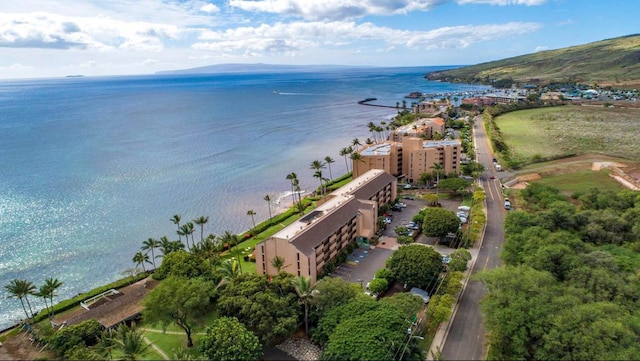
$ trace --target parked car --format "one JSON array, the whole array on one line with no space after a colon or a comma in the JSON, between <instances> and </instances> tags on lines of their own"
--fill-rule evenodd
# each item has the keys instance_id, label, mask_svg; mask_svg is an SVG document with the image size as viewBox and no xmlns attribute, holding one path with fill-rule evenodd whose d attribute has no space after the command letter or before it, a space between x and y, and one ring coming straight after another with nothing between
<instances>
[{"instance_id":1,"label":"parked car","mask_svg":"<svg viewBox=\"0 0 640 361\"><path fill-rule=\"evenodd\" d=\"M412 185L411 184L407 184L402 188L409 190L407 189L411 189L412 187Z\"/></svg>"},{"instance_id":2,"label":"parked car","mask_svg":"<svg viewBox=\"0 0 640 361\"><path fill-rule=\"evenodd\" d=\"M449 264L451 261L451 257L448 255L444 255L443 254L442 259L443 264Z\"/></svg>"},{"instance_id":3,"label":"parked car","mask_svg":"<svg viewBox=\"0 0 640 361\"><path fill-rule=\"evenodd\" d=\"M391 208L392 211L395 211L402 212L402 207L401 207L397 205L393 205Z\"/></svg>"},{"instance_id":4,"label":"parked car","mask_svg":"<svg viewBox=\"0 0 640 361\"><path fill-rule=\"evenodd\" d=\"M414 200L414 197L409 195L405 195L404 197L403 195L403 199L412 200Z\"/></svg>"},{"instance_id":5,"label":"parked car","mask_svg":"<svg viewBox=\"0 0 640 361\"><path fill-rule=\"evenodd\" d=\"M511 206L510 200L507 198L505 198L504 202L504 206L506 210L510 210Z\"/></svg>"},{"instance_id":6,"label":"parked car","mask_svg":"<svg viewBox=\"0 0 640 361\"><path fill-rule=\"evenodd\" d=\"M398 202L396 205L400 206L398 207L406 208L407 206L406 204L402 202Z\"/></svg>"}]
</instances>

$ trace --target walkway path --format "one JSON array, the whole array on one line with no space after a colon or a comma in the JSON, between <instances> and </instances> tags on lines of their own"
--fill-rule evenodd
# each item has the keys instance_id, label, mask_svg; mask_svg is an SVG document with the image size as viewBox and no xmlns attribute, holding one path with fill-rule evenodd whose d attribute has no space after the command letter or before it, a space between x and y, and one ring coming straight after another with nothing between
<instances>
[{"instance_id":1,"label":"walkway path","mask_svg":"<svg viewBox=\"0 0 640 361\"><path fill-rule=\"evenodd\" d=\"M156 352L162 356L164 360L171 360L171 358L161 349L153 343L146 337L143 336L144 341L153 348Z\"/></svg>"},{"instance_id":2,"label":"walkway path","mask_svg":"<svg viewBox=\"0 0 640 361\"><path fill-rule=\"evenodd\" d=\"M185 332L173 331L166 331L159 329L143 328L139 328L142 330L147 332L160 333L175 335L185 335ZM206 335L206 333L204 332L199 332L195 333L192 333L192 335Z\"/></svg>"}]
</instances>

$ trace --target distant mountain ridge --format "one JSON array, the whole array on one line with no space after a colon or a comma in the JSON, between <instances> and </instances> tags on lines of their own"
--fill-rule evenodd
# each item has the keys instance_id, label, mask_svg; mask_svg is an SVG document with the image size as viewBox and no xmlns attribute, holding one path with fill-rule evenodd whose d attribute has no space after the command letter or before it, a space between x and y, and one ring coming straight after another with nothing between
<instances>
[{"instance_id":1,"label":"distant mountain ridge","mask_svg":"<svg viewBox=\"0 0 640 361\"><path fill-rule=\"evenodd\" d=\"M534 53L450 70L431 72L424 77L430 80L437 80L451 82L476 83L489 83L510 78L517 82L542 84L567 81L588 84L597 83L601 86L637 87L640 83L640 33L581 45L552 50L542 51Z\"/></svg>"},{"instance_id":2,"label":"distant mountain ridge","mask_svg":"<svg viewBox=\"0 0 640 361\"><path fill-rule=\"evenodd\" d=\"M293 72L316 71L356 68L375 68L371 66L331 65L288 65L274 64L254 63L250 64L234 63L230 63L228 64L219 64L180 70L162 71L156 72L156 74L202 74L225 73L241 73L254 72L258 73L269 72Z\"/></svg>"}]
</instances>

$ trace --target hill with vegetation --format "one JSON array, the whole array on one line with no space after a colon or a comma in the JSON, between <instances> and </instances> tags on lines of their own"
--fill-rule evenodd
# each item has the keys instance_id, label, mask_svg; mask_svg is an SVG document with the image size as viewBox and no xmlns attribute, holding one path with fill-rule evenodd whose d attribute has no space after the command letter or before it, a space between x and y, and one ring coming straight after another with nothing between
<instances>
[{"instance_id":1,"label":"hill with vegetation","mask_svg":"<svg viewBox=\"0 0 640 361\"><path fill-rule=\"evenodd\" d=\"M591 84L596 83L601 86L625 87L632 88L640 85L640 33L627 36L604 40L587 44L540 52L454 69L428 73L425 77L430 80L438 80L450 82L477 83L489 84L511 79L524 85L528 83L541 84L564 82Z\"/></svg>"}]
</instances>

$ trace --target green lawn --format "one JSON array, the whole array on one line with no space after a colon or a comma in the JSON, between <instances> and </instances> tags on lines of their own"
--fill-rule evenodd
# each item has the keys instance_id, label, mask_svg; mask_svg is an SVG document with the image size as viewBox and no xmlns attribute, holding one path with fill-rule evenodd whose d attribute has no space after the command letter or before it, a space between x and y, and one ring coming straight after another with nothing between
<instances>
[{"instance_id":1,"label":"green lawn","mask_svg":"<svg viewBox=\"0 0 640 361\"><path fill-rule=\"evenodd\" d=\"M501 115L496 118L496 122L513 154L513 158L527 162L537 158L544 158L570 154L596 153L636 160L640 158L640 154L637 150L637 134L640 134L640 110L632 109L593 107L586 107L573 105L568 106L541 108L517 111Z\"/></svg>"},{"instance_id":2,"label":"green lawn","mask_svg":"<svg viewBox=\"0 0 640 361\"><path fill-rule=\"evenodd\" d=\"M562 192L571 194L576 192L581 193L587 192L590 188L597 187L602 190L606 190L619 191L625 188L622 186L609 176L609 172L605 170L597 172L589 170L580 170L574 172L556 175L544 176L540 180L535 181L558 189Z\"/></svg>"}]
</instances>

